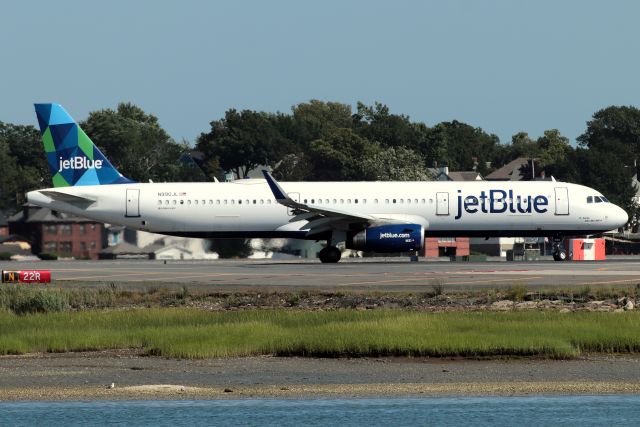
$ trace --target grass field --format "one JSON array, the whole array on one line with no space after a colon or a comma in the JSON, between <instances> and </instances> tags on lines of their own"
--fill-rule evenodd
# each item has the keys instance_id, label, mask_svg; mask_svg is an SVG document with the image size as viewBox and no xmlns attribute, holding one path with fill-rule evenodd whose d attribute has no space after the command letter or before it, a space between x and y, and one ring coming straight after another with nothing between
<instances>
[{"instance_id":1,"label":"grass field","mask_svg":"<svg viewBox=\"0 0 640 427\"><path fill-rule=\"evenodd\" d=\"M396 355L409 356L537 356L559 358L575 357L587 352L623 353L640 351L640 312L613 313L583 312L562 313L541 311L529 312L453 312L430 313L393 310L340 310L334 311L268 310L217 312L178 308L155 308L119 311L70 311L20 315L0 310L0 354L19 354L33 352L57 352L133 348L141 348L143 353L168 357L193 358L226 357L268 354L335 357Z\"/></svg>"}]
</instances>

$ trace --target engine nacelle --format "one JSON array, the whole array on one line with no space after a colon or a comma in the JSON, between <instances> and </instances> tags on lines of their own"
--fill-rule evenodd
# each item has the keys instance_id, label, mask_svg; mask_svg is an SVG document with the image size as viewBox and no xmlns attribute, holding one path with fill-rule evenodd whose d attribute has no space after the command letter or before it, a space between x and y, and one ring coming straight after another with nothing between
<instances>
[{"instance_id":1,"label":"engine nacelle","mask_svg":"<svg viewBox=\"0 0 640 427\"><path fill-rule=\"evenodd\" d=\"M354 235L347 244L347 248L358 250L384 253L417 251L423 248L424 242L424 230L422 225L416 224L387 224L389 225L373 226L361 231Z\"/></svg>"}]
</instances>

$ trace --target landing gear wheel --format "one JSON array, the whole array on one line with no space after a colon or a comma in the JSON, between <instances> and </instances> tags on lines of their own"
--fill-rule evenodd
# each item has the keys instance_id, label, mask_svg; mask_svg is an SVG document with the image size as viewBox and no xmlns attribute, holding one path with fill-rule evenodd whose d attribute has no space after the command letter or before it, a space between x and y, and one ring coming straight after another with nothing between
<instances>
[{"instance_id":1,"label":"landing gear wheel","mask_svg":"<svg viewBox=\"0 0 640 427\"><path fill-rule=\"evenodd\" d=\"M553 257L554 261L566 261L567 259L567 254L565 250L564 250L561 249L555 252L554 251Z\"/></svg>"},{"instance_id":2,"label":"landing gear wheel","mask_svg":"<svg viewBox=\"0 0 640 427\"><path fill-rule=\"evenodd\" d=\"M554 247L553 257L554 261L566 261L568 257L567 258L567 253L562 243L563 237L560 235L554 235L553 238L553 249Z\"/></svg>"},{"instance_id":3,"label":"landing gear wheel","mask_svg":"<svg viewBox=\"0 0 640 427\"><path fill-rule=\"evenodd\" d=\"M322 263L336 263L340 260L341 256L341 251L336 247L332 246L328 246L319 251L319 258Z\"/></svg>"}]
</instances>

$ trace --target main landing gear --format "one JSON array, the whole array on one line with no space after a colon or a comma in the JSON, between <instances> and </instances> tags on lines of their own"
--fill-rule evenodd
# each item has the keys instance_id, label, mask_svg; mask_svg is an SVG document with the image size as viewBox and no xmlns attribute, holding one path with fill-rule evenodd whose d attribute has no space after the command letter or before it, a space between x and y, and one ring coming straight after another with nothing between
<instances>
[{"instance_id":1,"label":"main landing gear","mask_svg":"<svg viewBox=\"0 0 640 427\"><path fill-rule=\"evenodd\" d=\"M333 246L328 246L319 251L318 255L321 262L324 263L337 263L341 258L341 251L337 247Z\"/></svg>"},{"instance_id":2,"label":"main landing gear","mask_svg":"<svg viewBox=\"0 0 640 427\"><path fill-rule=\"evenodd\" d=\"M341 258L341 250L337 247L340 242L345 242L347 238L347 234L346 231L339 230L335 230L331 233L331 237L327 241L327 246L320 251L318 255L321 262L324 263L337 263Z\"/></svg>"},{"instance_id":3,"label":"main landing gear","mask_svg":"<svg viewBox=\"0 0 640 427\"><path fill-rule=\"evenodd\" d=\"M554 261L566 261L568 257L567 258L567 253L562 244L562 236L554 236L553 241L553 257Z\"/></svg>"}]
</instances>

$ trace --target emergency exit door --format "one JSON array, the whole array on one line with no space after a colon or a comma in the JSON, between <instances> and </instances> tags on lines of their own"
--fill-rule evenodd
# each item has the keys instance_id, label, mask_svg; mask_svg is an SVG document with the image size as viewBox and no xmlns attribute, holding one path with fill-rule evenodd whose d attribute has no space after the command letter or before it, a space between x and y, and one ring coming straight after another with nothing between
<instances>
[{"instance_id":1,"label":"emergency exit door","mask_svg":"<svg viewBox=\"0 0 640 427\"><path fill-rule=\"evenodd\" d=\"M568 191L568 187L555 187L555 215L569 215L569 208Z\"/></svg>"},{"instance_id":2,"label":"emergency exit door","mask_svg":"<svg viewBox=\"0 0 640 427\"><path fill-rule=\"evenodd\" d=\"M126 210L125 217L140 217L139 210L139 189L126 189Z\"/></svg>"},{"instance_id":3,"label":"emergency exit door","mask_svg":"<svg viewBox=\"0 0 640 427\"><path fill-rule=\"evenodd\" d=\"M449 215L449 192L437 192L436 195L436 215Z\"/></svg>"}]
</instances>

